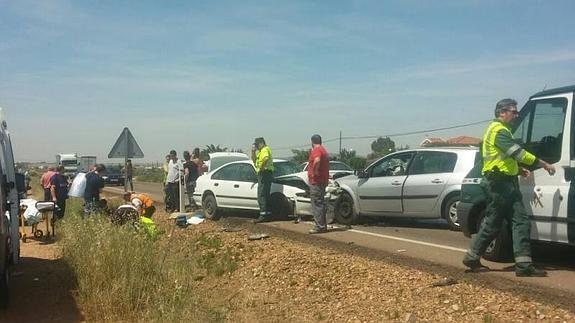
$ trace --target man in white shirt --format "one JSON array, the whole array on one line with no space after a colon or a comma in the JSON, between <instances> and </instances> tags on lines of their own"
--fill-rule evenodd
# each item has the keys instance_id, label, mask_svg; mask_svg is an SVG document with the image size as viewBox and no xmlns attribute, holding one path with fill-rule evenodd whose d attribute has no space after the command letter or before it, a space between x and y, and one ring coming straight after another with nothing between
<instances>
[{"instance_id":1,"label":"man in white shirt","mask_svg":"<svg viewBox=\"0 0 575 323\"><path fill-rule=\"evenodd\" d=\"M168 172L166 180L167 188L166 186L167 195L166 208L171 212L179 212L179 201L180 191L179 193L180 176L183 169L183 166L181 162L178 158L175 150L170 150L170 160L168 164Z\"/></svg>"}]
</instances>

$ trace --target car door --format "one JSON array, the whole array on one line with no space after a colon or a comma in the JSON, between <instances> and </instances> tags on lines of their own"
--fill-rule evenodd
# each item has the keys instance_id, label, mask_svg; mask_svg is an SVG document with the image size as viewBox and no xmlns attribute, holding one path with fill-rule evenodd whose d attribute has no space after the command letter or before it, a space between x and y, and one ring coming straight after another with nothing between
<instances>
[{"instance_id":1,"label":"car door","mask_svg":"<svg viewBox=\"0 0 575 323\"><path fill-rule=\"evenodd\" d=\"M543 168L532 168L532 174L528 177L518 177L526 212L533 218L531 234L532 239L561 242L575 242L575 235L571 224L575 215L568 213L568 201L571 195L569 192L572 181L566 181L566 170L569 166L571 152L573 148L569 149L569 136L573 141L573 128L569 134L569 128L565 126L566 112L571 95L567 96L547 98L531 100L521 111L519 125L514 132L514 137L520 140L524 147L538 157L554 165L557 171L555 175L550 177Z\"/></svg>"},{"instance_id":2,"label":"car door","mask_svg":"<svg viewBox=\"0 0 575 323\"><path fill-rule=\"evenodd\" d=\"M438 213L433 211L440 206L438 202L446 185L453 173L457 159L457 153L437 151L419 151L414 157L408 172L408 176L403 187L402 201L404 214L410 216L433 217Z\"/></svg>"},{"instance_id":3,"label":"car door","mask_svg":"<svg viewBox=\"0 0 575 323\"><path fill-rule=\"evenodd\" d=\"M232 189L235 203L238 207L250 209L257 209L259 208L257 200L257 188L258 190L257 176L254 168L252 164L246 163L241 163L237 170L237 180L233 184Z\"/></svg>"},{"instance_id":4,"label":"car door","mask_svg":"<svg viewBox=\"0 0 575 323\"><path fill-rule=\"evenodd\" d=\"M238 197L241 172L243 165L242 163L232 163L221 168L214 173L211 178L212 179L210 188L214 193L217 200L218 206L225 207L239 207L240 203Z\"/></svg>"},{"instance_id":5,"label":"car door","mask_svg":"<svg viewBox=\"0 0 575 323\"><path fill-rule=\"evenodd\" d=\"M405 179L407 178L406 173L410 162L414 154L412 151L405 153L399 153L388 156L376 162L367 169L365 178L360 178L358 182L358 198L361 212L368 213L398 213L402 212L402 204L401 200L402 194L402 189Z\"/></svg>"}]
</instances>

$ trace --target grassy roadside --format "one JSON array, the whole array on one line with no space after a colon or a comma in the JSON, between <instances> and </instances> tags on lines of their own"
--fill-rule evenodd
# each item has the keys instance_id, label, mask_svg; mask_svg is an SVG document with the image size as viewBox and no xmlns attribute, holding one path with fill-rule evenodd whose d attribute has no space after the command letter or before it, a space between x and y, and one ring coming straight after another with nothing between
<instances>
[{"instance_id":1,"label":"grassy roadside","mask_svg":"<svg viewBox=\"0 0 575 323\"><path fill-rule=\"evenodd\" d=\"M64 261L72 268L77 287L77 299L88 321L143 321L170 322L186 320L199 321L213 318L213 312L202 300L195 286L196 281L206 276L220 276L237 268L237 264L230 252L226 251L219 239L202 236L191 242L191 248L184 249L189 254L182 256L182 250L175 252L173 246L175 242L169 232L163 234L157 239L152 239L128 226L113 225L105 215L95 216L84 220L80 216L82 208L82 200L72 198L69 202L69 211L59 226L60 244ZM170 231L171 227L164 227Z\"/></svg>"}]
</instances>

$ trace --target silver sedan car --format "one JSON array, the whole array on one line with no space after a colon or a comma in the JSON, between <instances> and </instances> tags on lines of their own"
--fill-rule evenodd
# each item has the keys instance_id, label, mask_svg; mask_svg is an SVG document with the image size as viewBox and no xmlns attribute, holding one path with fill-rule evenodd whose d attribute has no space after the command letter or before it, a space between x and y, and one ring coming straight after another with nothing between
<instances>
[{"instance_id":1,"label":"silver sedan car","mask_svg":"<svg viewBox=\"0 0 575 323\"><path fill-rule=\"evenodd\" d=\"M456 206L459 201L462 181L474 164L478 149L474 147L447 147L445 148L424 148L400 151L388 155L374 162L364 170L355 175L345 176L334 181L334 185L339 187L339 197L336 201L334 210L336 219L340 224L355 224L361 215L374 216L416 218L445 218L452 230L459 230L459 224L457 218Z\"/></svg>"}]
</instances>

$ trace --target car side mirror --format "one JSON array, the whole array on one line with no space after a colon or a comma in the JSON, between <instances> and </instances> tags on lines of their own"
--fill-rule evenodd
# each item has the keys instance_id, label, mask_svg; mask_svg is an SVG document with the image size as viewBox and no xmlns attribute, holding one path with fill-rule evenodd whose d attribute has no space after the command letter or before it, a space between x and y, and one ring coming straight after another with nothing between
<instances>
[{"instance_id":1,"label":"car side mirror","mask_svg":"<svg viewBox=\"0 0 575 323\"><path fill-rule=\"evenodd\" d=\"M369 174L364 170L359 170L356 172L356 176L359 178L368 178L369 176Z\"/></svg>"}]
</instances>

